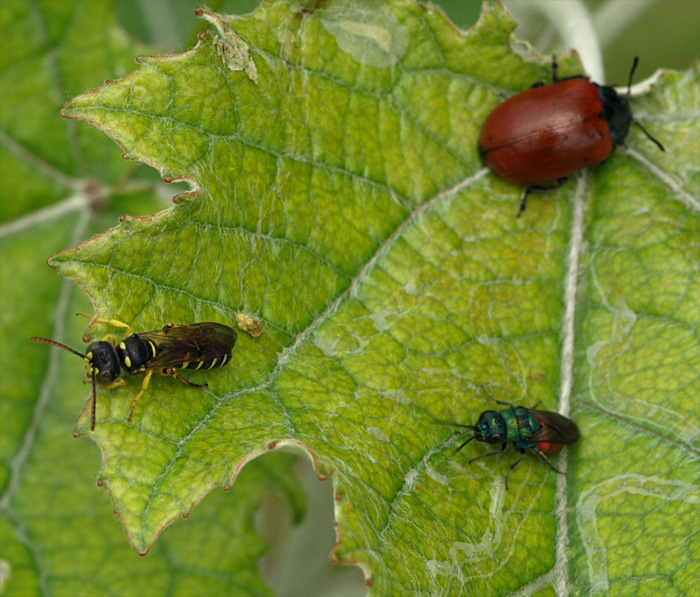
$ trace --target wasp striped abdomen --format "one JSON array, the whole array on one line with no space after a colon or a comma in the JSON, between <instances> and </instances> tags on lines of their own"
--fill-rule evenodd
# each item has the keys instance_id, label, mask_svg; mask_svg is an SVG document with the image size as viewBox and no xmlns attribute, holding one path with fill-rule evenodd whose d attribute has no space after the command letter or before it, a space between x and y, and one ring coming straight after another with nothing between
<instances>
[{"instance_id":1,"label":"wasp striped abdomen","mask_svg":"<svg viewBox=\"0 0 700 597\"><path fill-rule=\"evenodd\" d=\"M227 364L232 359L232 353L230 352L220 357L216 357L205 361L193 362L189 362L182 365L182 368L197 370L208 370L220 368Z\"/></svg>"}]
</instances>

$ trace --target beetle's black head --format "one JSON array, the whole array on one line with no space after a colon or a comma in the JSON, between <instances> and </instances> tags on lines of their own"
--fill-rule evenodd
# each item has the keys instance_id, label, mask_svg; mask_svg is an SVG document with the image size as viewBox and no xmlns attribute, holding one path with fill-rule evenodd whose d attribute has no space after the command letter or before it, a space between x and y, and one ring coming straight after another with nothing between
<instances>
[{"instance_id":1,"label":"beetle's black head","mask_svg":"<svg viewBox=\"0 0 700 597\"><path fill-rule=\"evenodd\" d=\"M499 412L487 410L481 413L477 424L475 427L475 439L484 442L492 444L503 444L506 440L506 433L505 422Z\"/></svg>"},{"instance_id":2,"label":"beetle's black head","mask_svg":"<svg viewBox=\"0 0 700 597\"><path fill-rule=\"evenodd\" d=\"M602 105L603 109L601 116L608 124L611 134L613 142L615 146L622 144L628 133L632 118L627 97L618 95L613 86L604 86L596 85Z\"/></svg>"},{"instance_id":3,"label":"beetle's black head","mask_svg":"<svg viewBox=\"0 0 700 597\"><path fill-rule=\"evenodd\" d=\"M641 129L644 134L663 151L666 151L662 144L650 135L638 121L633 118L629 105L632 79L638 63L638 57L635 57L633 63L629 76L627 93L623 96L619 95L612 86L603 86L595 84L598 90L603 109L601 116L607 122L610 129L612 139L615 146L622 144L628 133L630 124L632 122Z\"/></svg>"},{"instance_id":4,"label":"beetle's black head","mask_svg":"<svg viewBox=\"0 0 700 597\"><path fill-rule=\"evenodd\" d=\"M94 378L97 383L101 385L107 385L119 378L121 374L121 366L114 347L112 344L106 341L98 341L90 344L84 357L88 364L88 371L91 375L94 374Z\"/></svg>"}]
</instances>

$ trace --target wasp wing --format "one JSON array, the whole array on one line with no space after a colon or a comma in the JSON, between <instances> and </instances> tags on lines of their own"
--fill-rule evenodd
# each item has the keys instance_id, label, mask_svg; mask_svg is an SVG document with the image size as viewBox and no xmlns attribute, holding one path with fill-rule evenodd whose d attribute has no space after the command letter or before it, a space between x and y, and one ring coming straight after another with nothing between
<instances>
[{"instance_id":1,"label":"wasp wing","mask_svg":"<svg viewBox=\"0 0 700 597\"><path fill-rule=\"evenodd\" d=\"M560 414L548 411L540 411L532 409L527 410L535 416L542 425L542 428L532 439L538 442L545 442L561 444L573 444L579 439L580 435L577 425L570 419Z\"/></svg>"},{"instance_id":2,"label":"wasp wing","mask_svg":"<svg viewBox=\"0 0 700 597\"><path fill-rule=\"evenodd\" d=\"M181 366L188 363L204 361L225 355L232 350L237 340L237 333L230 327L222 324L210 322L204 322L185 325L169 325L160 330L135 334L140 338L154 343L156 347L156 354L148 363L149 369L155 369Z\"/></svg>"}]
</instances>

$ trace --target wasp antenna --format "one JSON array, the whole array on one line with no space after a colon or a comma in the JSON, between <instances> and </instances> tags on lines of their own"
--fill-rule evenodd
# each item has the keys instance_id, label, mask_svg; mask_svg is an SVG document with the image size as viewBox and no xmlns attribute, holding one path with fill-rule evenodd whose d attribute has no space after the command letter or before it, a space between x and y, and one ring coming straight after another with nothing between
<instances>
[{"instance_id":1,"label":"wasp antenna","mask_svg":"<svg viewBox=\"0 0 700 597\"><path fill-rule=\"evenodd\" d=\"M79 352L67 346L56 341L40 337L32 337L31 341L43 343L51 345L65 350L72 353L85 359L86 355Z\"/></svg>"},{"instance_id":2,"label":"wasp antenna","mask_svg":"<svg viewBox=\"0 0 700 597\"><path fill-rule=\"evenodd\" d=\"M454 427L470 429L474 429L472 425L462 424L450 421L439 419L433 419L433 424L445 425Z\"/></svg>"},{"instance_id":3,"label":"wasp antenna","mask_svg":"<svg viewBox=\"0 0 700 597\"><path fill-rule=\"evenodd\" d=\"M456 454L458 452L463 448L471 441L474 439L475 439L476 436L475 435L470 437L466 440L456 449L454 453Z\"/></svg>"},{"instance_id":4,"label":"wasp antenna","mask_svg":"<svg viewBox=\"0 0 700 597\"><path fill-rule=\"evenodd\" d=\"M96 389L95 374L95 370L93 367L92 372L92 381L91 402L92 400L91 409L91 423L90 428L93 432L95 428L96 412Z\"/></svg>"}]
</instances>

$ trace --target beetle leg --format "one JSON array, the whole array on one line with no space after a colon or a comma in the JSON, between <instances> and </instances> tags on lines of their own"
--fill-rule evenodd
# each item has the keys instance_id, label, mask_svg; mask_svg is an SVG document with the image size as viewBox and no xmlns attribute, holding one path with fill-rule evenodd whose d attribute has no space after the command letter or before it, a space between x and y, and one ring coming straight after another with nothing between
<instances>
[{"instance_id":1,"label":"beetle leg","mask_svg":"<svg viewBox=\"0 0 700 597\"><path fill-rule=\"evenodd\" d=\"M530 448L548 465L550 469L559 474L565 474L564 472L559 470L554 467L544 453L535 445Z\"/></svg>"},{"instance_id":2,"label":"beetle leg","mask_svg":"<svg viewBox=\"0 0 700 597\"><path fill-rule=\"evenodd\" d=\"M526 188L521 198L521 200L518 213L516 217L520 217L525 210L526 206L527 197L530 192L530 187Z\"/></svg>"},{"instance_id":3,"label":"beetle leg","mask_svg":"<svg viewBox=\"0 0 700 597\"><path fill-rule=\"evenodd\" d=\"M556 60L556 54L552 54L552 61L550 67L551 71L551 75L553 83L556 83L562 81L557 76L558 64ZM536 81L532 86L532 88L541 87L546 85L541 81Z\"/></svg>"},{"instance_id":4,"label":"beetle leg","mask_svg":"<svg viewBox=\"0 0 700 597\"><path fill-rule=\"evenodd\" d=\"M191 387L204 388L208 387L208 383L201 384L197 384L188 380L181 375L178 371L172 368L164 369L164 374L169 375Z\"/></svg>"},{"instance_id":5,"label":"beetle leg","mask_svg":"<svg viewBox=\"0 0 700 597\"><path fill-rule=\"evenodd\" d=\"M81 316L89 319L97 323L106 323L115 327L119 327L126 328L126 336L132 335L133 331L130 325L115 319L106 319L88 316L88 315L78 312L75 316Z\"/></svg>"},{"instance_id":6,"label":"beetle leg","mask_svg":"<svg viewBox=\"0 0 700 597\"><path fill-rule=\"evenodd\" d=\"M526 207L527 198L530 193L540 192L544 192L556 189L562 186L566 181L568 177L564 177L559 179L556 183L550 186L534 185L528 186L523 193L521 200L519 211L516 217L520 217L524 211Z\"/></svg>"},{"instance_id":7,"label":"beetle leg","mask_svg":"<svg viewBox=\"0 0 700 597\"><path fill-rule=\"evenodd\" d=\"M146 374L142 383L142 387L140 392L135 398L132 403L129 415L126 420L131 421L135 407L143 393L147 390L153 370L148 370Z\"/></svg>"},{"instance_id":8,"label":"beetle leg","mask_svg":"<svg viewBox=\"0 0 700 597\"><path fill-rule=\"evenodd\" d=\"M579 78L583 78L587 79L588 78L581 75L574 75L566 77L558 77L557 73L558 71L558 64L556 60L556 54L553 54L552 59L551 67L551 71L552 79L553 83L557 83L568 80L573 79Z\"/></svg>"},{"instance_id":9,"label":"beetle leg","mask_svg":"<svg viewBox=\"0 0 700 597\"><path fill-rule=\"evenodd\" d=\"M551 69L552 81L555 83L560 81L560 80L557 76L558 64L556 58L556 54L553 54L552 57Z\"/></svg>"}]
</instances>

